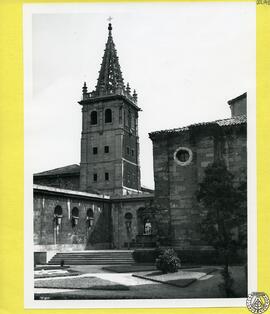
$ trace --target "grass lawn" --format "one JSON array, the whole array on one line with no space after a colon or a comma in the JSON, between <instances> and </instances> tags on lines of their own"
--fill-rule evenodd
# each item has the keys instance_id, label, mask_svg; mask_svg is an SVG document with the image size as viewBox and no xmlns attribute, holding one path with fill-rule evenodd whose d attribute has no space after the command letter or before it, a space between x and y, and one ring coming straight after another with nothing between
<instances>
[{"instance_id":1,"label":"grass lawn","mask_svg":"<svg viewBox=\"0 0 270 314\"><path fill-rule=\"evenodd\" d=\"M35 279L42 278L49 278L60 277L73 276L77 276L81 274L80 272L72 270L66 269L48 269L46 270L43 269L39 270L35 270L34 273L34 277Z\"/></svg>"},{"instance_id":2,"label":"grass lawn","mask_svg":"<svg viewBox=\"0 0 270 314\"><path fill-rule=\"evenodd\" d=\"M48 300L83 299L93 300L104 299L178 299L203 298L227 298L224 290L219 288L219 287L223 280L220 271L222 267L209 265L201 268L201 270L205 268L216 268L217 270L199 278L189 285L184 287L168 284L164 284L159 282L133 277L132 274L113 273L117 276L123 277L122 280L117 283L117 279L113 279L112 272L111 274L106 271L102 271L101 267L99 268L104 277L99 279L107 280L105 276L108 273L111 284L124 285L128 286L129 290L121 290L113 289L109 291L105 288L97 289L94 287L80 289L76 288L73 284L69 286L74 290L70 291L50 291L49 289L39 290L35 292L35 299ZM242 298L247 296L247 286L245 274L245 268L242 266L233 266L229 268L234 280L233 289L234 287L235 297ZM139 281L134 285L130 285L129 282L132 282L132 278ZM90 265L84 268L84 270L90 270ZM141 271L135 274L138 275L144 275ZM37 280L35 281L47 281L47 279ZM80 276L75 278L81 279L85 277ZM56 280L64 280L69 278L64 278ZM152 273L151 271L147 271L146 274ZM96 266L93 270L97 271ZM190 271L194 271L194 269L190 269ZM124 281L126 277L128 281ZM186 268L184 271L187 272ZM95 276L93 272L93 277Z\"/></svg>"},{"instance_id":3,"label":"grass lawn","mask_svg":"<svg viewBox=\"0 0 270 314\"><path fill-rule=\"evenodd\" d=\"M114 266L109 266L103 267L101 268L107 271L119 273L139 272L146 271L151 271L156 269L155 265L126 265L116 266L112 265Z\"/></svg>"},{"instance_id":4,"label":"grass lawn","mask_svg":"<svg viewBox=\"0 0 270 314\"><path fill-rule=\"evenodd\" d=\"M127 273L142 272L153 271L157 270L156 266L153 264L142 264L136 263L138 264L122 265L114 265L102 267L102 269L108 271L118 273ZM193 265L195 266L188 265L184 265L180 268L182 269L199 268L200 266Z\"/></svg>"},{"instance_id":5,"label":"grass lawn","mask_svg":"<svg viewBox=\"0 0 270 314\"><path fill-rule=\"evenodd\" d=\"M91 277L87 277L59 278L39 280L35 280L35 288L43 288L66 289L85 289L106 290L126 290L130 289L127 286L123 285L107 280L106 280L92 276Z\"/></svg>"},{"instance_id":6,"label":"grass lawn","mask_svg":"<svg viewBox=\"0 0 270 314\"><path fill-rule=\"evenodd\" d=\"M36 265L34 268L34 270L45 270L60 269L67 269L71 267L69 266L65 266L67 265L60 267L62 266L54 265Z\"/></svg>"},{"instance_id":7,"label":"grass lawn","mask_svg":"<svg viewBox=\"0 0 270 314\"><path fill-rule=\"evenodd\" d=\"M150 272L142 274L133 274L133 276L144 279L171 285L179 287L186 287L192 283L206 275L215 271L216 271L216 268L213 268L210 267L206 268L195 268L191 270L179 270L178 272L172 273L163 274L161 271Z\"/></svg>"}]
</instances>

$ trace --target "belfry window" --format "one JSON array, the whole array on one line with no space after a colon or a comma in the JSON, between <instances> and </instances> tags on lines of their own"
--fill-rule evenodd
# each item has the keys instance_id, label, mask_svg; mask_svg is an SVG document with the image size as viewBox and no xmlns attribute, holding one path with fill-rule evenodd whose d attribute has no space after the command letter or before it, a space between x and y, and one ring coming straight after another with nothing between
<instances>
[{"instance_id":1,"label":"belfry window","mask_svg":"<svg viewBox=\"0 0 270 314\"><path fill-rule=\"evenodd\" d=\"M91 125L96 125L97 123L97 111L92 111L91 114L90 119L91 117Z\"/></svg>"},{"instance_id":2,"label":"belfry window","mask_svg":"<svg viewBox=\"0 0 270 314\"><path fill-rule=\"evenodd\" d=\"M120 107L119 110L119 123L122 124L122 107Z\"/></svg>"},{"instance_id":3,"label":"belfry window","mask_svg":"<svg viewBox=\"0 0 270 314\"><path fill-rule=\"evenodd\" d=\"M105 172L105 180L108 181L109 179L109 173L107 172Z\"/></svg>"},{"instance_id":4,"label":"belfry window","mask_svg":"<svg viewBox=\"0 0 270 314\"><path fill-rule=\"evenodd\" d=\"M79 213L79 209L76 207L75 206L72 210L71 221L72 228L76 227L77 223L78 225Z\"/></svg>"},{"instance_id":5,"label":"belfry window","mask_svg":"<svg viewBox=\"0 0 270 314\"><path fill-rule=\"evenodd\" d=\"M135 127L135 116L131 115L131 129L133 129L134 131Z\"/></svg>"},{"instance_id":6,"label":"belfry window","mask_svg":"<svg viewBox=\"0 0 270 314\"><path fill-rule=\"evenodd\" d=\"M111 109L106 109L105 112L105 123L111 123L112 121L112 113Z\"/></svg>"},{"instance_id":7,"label":"belfry window","mask_svg":"<svg viewBox=\"0 0 270 314\"><path fill-rule=\"evenodd\" d=\"M128 111L128 125L130 129L131 127L131 113L129 109Z\"/></svg>"}]
</instances>

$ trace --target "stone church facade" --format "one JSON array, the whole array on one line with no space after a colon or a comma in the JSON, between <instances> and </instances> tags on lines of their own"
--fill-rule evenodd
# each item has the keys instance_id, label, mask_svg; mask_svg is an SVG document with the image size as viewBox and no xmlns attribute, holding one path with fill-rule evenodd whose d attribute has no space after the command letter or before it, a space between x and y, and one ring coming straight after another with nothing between
<instances>
[{"instance_id":1,"label":"stone church facade","mask_svg":"<svg viewBox=\"0 0 270 314\"><path fill-rule=\"evenodd\" d=\"M153 145L155 191L145 188L141 185L140 172L138 122L140 109L138 103L136 90L132 92L128 83L125 86L112 34L112 27L109 23L107 41L96 87L90 93L85 82L80 103L82 111L81 157L80 164L71 165L34 174L34 242L36 251L61 251L70 250L126 248L135 247L154 247L158 245L172 245L179 248L190 249L205 249L198 227L201 218L200 209L196 200L197 184L202 180L206 166L218 159L223 159L238 181L246 177L247 163L246 110L247 95L244 94L228 102L232 113L231 118L193 125L176 129L153 132L149 134Z\"/></svg>"},{"instance_id":2,"label":"stone church facade","mask_svg":"<svg viewBox=\"0 0 270 314\"><path fill-rule=\"evenodd\" d=\"M174 246L189 249L193 248L204 247L205 243L202 241L200 232L201 210L196 198L196 193L198 190L199 183L203 180L205 168L210 164L218 160L224 160L228 170L234 175L235 181L235 185L245 180L247 175L247 141L246 118L246 93L229 102L233 113L231 118L204 123L200 123L181 128L150 133L150 137L153 143L154 163L155 195L155 203L158 210L162 212L166 208L168 211L168 217L165 224L169 227L168 233Z\"/></svg>"}]
</instances>

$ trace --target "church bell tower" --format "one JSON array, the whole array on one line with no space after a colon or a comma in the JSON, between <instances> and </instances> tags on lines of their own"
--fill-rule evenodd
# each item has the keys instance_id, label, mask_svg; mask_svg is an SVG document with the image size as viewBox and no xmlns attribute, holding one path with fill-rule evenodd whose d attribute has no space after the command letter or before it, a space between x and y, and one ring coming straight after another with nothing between
<instances>
[{"instance_id":1,"label":"church bell tower","mask_svg":"<svg viewBox=\"0 0 270 314\"><path fill-rule=\"evenodd\" d=\"M110 195L125 195L139 192L141 188L140 181L139 150L138 123L138 113L140 109L137 105L137 97L136 90L132 94L128 82L125 86L112 34L112 26L109 22L108 29L108 37L96 87L92 92L89 93L85 82L83 88L82 100L78 102L82 107L81 161L80 164L80 186L81 190L91 192L99 192Z\"/></svg>"}]
</instances>

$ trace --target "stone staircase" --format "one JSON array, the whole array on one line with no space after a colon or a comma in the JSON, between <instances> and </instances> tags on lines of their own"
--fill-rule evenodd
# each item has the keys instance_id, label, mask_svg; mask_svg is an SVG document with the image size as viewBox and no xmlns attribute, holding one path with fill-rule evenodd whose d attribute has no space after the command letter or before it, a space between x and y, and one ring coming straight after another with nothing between
<instances>
[{"instance_id":1,"label":"stone staircase","mask_svg":"<svg viewBox=\"0 0 270 314\"><path fill-rule=\"evenodd\" d=\"M53 257L48 263L50 265L60 265L61 261L64 260L64 265L116 265L131 264L135 263L132 257L132 250L102 250L96 251L90 250L86 251L80 251L62 252L56 253Z\"/></svg>"}]
</instances>

